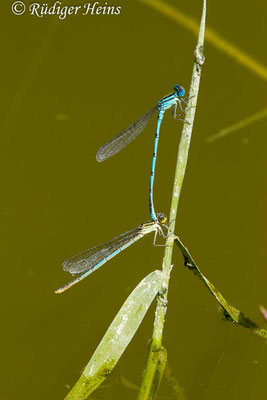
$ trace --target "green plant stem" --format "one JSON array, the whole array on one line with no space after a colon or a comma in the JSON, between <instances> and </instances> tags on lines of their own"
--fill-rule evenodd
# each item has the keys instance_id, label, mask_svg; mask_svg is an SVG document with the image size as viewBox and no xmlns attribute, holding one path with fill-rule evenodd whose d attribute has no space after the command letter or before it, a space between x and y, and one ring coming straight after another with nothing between
<instances>
[{"instance_id":1,"label":"green plant stem","mask_svg":"<svg viewBox=\"0 0 267 400\"><path fill-rule=\"evenodd\" d=\"M152 399L156 397L160 384L163 373L166 365L167 359L167 351L163 346L155 351L151 348L152 342L151 342L146 368L145 367L142 384L140 388L137 400Z\"/></svg>"},{"instance_id":2,"label":"green plant stem","mask_svg":"<svg viewBox=\"0 0 267 400\"><path fill-rule=\"evenodd\" d=\"M147 364L144 372L143 379L138 399L143 400L152 398L152 389L151 382L153 382L153 370L155 370L152 363L153 355L162 348L162 340L167 303L169 280L172 267L171 261L172 259L173 245L175 238L174 233L179 200L187 164L194 119L200 82L201 72L201 67L204 62L203 50L204 46L204 40L206 13L206 0L203 0L203 6L197 45L194 53L195 57L189 95L189 100L187 110L185 114L185 120L179 145L173 189L170 212L169 223L169 233L166 242L165 251L163 260L162 271L164 276L163 281L162 288L158 296L151 344Z\"/></svg>"},{"instance_id":3,"label":"green plant stem","mask_svg":"<svg viewBox=\"0 0 267 400\"><path fill-rule=\"evenodd\" d=\"M206 17L206 0L204 0L198 40L195 52L195 58L189 94L189 99L188 108L185 116L185 120L179 145L174 182L169 219L169 234L166 243L162 269L164 276L163 289L162 293L158 298L152 339L152 343L157 347L161 347L164 324L164 320L167 304L167 296L170 272L172 268L171 261L172 260L173 244L175 238L174 234L179 201L187 163L195 114L200 83L201 69L204 62L203 50L204 46L205 21Z\"/></svg>"}]
</instances>

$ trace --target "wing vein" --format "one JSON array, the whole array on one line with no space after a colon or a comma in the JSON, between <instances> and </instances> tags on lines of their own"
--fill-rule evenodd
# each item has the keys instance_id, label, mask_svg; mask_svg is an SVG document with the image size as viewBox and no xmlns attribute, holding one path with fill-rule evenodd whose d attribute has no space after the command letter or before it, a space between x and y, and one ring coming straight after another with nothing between
<instances>
[{"instance_id":1,"label":"wing vein","mask_svg":"<svg viewBox=\"0 0 267 400\"><path fill-rule=\"evenodd\" d=\"M106 143L102 146L100 148L97 153L96 157L97 161L101 162L113 156L114 155L130 143L142 132L149 122L153 115L157 112L158 108L156 106L144 114L132 124L127 128L111 139Z\"/></svg>"},{"instance_id":2,"label":"wing vein","mask_svg":"<svg viewBox=\"0 0 267 400\"><path fill-rule=\"evenodd\" d=\"M108 258L111 254L136 237L140 232L140 226L115 237L109 241L102 244L94 247L74 256L67 260L63 262L63 267L64 271L67 271L74 275L87 271L91 269L100 262L104 259Z\"/></svg>"}]
</instances>

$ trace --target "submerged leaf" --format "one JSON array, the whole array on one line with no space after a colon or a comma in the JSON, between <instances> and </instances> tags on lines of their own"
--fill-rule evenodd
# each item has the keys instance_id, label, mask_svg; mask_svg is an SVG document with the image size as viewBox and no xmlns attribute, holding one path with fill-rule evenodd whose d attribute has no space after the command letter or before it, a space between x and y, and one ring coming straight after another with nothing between
<instances>
[{"instance_id":1,"label":"submerged leaf","mask_svg":"<svg viewBox=\"0 0 267 400\"><path fill-rule=\"evenodd\" d=\"M88 364L84 370L82 375L79 380L67 396L65 400L84 400L98 387L112 370L127 347L136 332L153 300L160 289L162 284L162 273L156 270L142 280L129 296L112 322Z\"/></svg>"},{"instance_id":2,"label":"submerged leaf","mask_svg":"<svg viewBox=\"0 0 267 400\"><path fill-rule=\"evenodd\" d=\"M121 374L121 382L123 385L125 387L132 390L137 390L135 391L139 390L139 386L131 382L123 376Z\"/></svg>"},{"instance_id":3,"label":"submerged leaf","mask_svg":"<svg viewBox=\"0 0 267 400\"><path fill-rule=\"evenodd\" d=\"M186 400L186 396L184 388L183 388L177 380L168 362L167 362L165 367L164 374L165 377L168 382L168 384L172 389L174 393L175 398L179 400Z\"/></svg>"},{"instance_id":4,"label":"submerged leaf","mask_svg":"<svg viewBox=\"0 0 267 400\"><path fill-rule=\"evenodd\" d=\"M228 127L223 129L219 132L213 135L206 138L206 142L208 143L212 143L217 140L222 138L238 130L248 126L262 119L267 117L267 108L263 108L265 109L259 111L259 112L255 113L244 119Z\"/></svg>"}]
</instances>

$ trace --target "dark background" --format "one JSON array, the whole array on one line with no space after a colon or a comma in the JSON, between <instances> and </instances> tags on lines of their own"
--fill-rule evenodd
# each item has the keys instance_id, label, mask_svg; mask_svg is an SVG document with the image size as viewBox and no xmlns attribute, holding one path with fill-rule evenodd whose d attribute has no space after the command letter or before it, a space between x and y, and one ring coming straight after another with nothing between
<instances>
[{"instance_id":1,"label":"dark background","mask_svg":"<svg viewBox=\"0 0 267 400\"><path fill-rule=\"evenodd\" d=\"M154 105L178 83L189 89L196 38L193 33L141 2L121 0L122 10L119 16L74 16L61 21L53 17L14 16L7 1L1 13L1 92L0 148L1 194L0 200L1 302L1 400L62 399L76 381L121 305L140 280L153 270L161 268L163 249L152 247L152 235L145 238L111 261L84 281L62 295L55 295L53 290L72 279L61 267L62 261L72 255L109 239L148 220L148 188L155 120L135 142L117 156L101 164L96 163L95 154L100 146ZM188 166L179 207L177 231L205 274L230 302L260 324L264 325L258 310L259 303L267 306L266 191L266 123L264 119L211 144L206 143L206 138L266 107L266 81L211 44L206 43L203 73ZM215 301L194 276L184 268L180 254L176 250L173 260L174 266L170 284L169 303L163 340L169 354L168 361L176 378L185 389L189 399L262 399L266 393L266 346L263 340L247 330L222 321ZM266 64L267 6L264 0L208 2L207 25L262 64ZM137 393L120 378L139 386L147 352L147 342L151 335L154 312L154 304L113 374L95 394L96 399L134 399ZM181 125L167 113L162 125L155 183L155 206L158 211L168 213ZM199 22L201 13L201 1L172 1L167 3ZM176 399L167 381L163 379L158 398Z\"/></svg>"}]
</instances>

